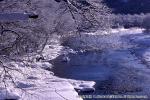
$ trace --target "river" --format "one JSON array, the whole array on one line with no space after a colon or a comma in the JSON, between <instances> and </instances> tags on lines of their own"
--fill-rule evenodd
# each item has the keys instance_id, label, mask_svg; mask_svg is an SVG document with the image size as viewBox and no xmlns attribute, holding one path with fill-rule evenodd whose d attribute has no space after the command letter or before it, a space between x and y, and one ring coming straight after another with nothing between
<instances>
[{"instance_id":1,"label":"river","mask_svg":"<svg viewBox=\"0 0 150 100\"><path fill-rule=\"evenodd\" d=\"M149 74L150 76L149 64L147 60L145 60L145 58L144 54L149 52L150 41L150 37L148 34L140 33L138 34L133 34L117 35L117 39L115 39L119 41L116 44L121 41L121 44L129 45L133 45L129 48L130 47L126 48L123 47L115 49L110 47L110 48L105 49L98 51L92 51L78 52L75 54L70 53L66 56L70 59L67 63L61 60L65 57L62 55L53 60L54 68L53 70L56 76L64 78L79 80L95 81L96 83L95 87L96 91L92 93L78 93L81 95L85 94L96 95L140 95L149 96L150 94L150 84L149 86L150 79ZM101 39L107 38L107 39L104 40L114 41L114 35L110 35L108 40L107 35ZM134 99L137 100L148 100L150 99L145 99L139 98L141 99ZM118 100L127 100L129 99L116 99ZM86 99L89 100L95 100L94 98L92 99ZM114 44L116 43L111 43ZM106 100L108 99L103 99Z\"/></svg>"}]
</instances>

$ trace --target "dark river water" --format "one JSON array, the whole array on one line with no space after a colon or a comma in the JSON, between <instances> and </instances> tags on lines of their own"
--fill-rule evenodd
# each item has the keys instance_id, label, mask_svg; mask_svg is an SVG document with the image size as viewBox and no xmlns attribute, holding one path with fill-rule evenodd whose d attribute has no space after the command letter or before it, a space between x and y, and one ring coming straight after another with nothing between
<instances>
[{"instance_id":1,"label":"dark river water","mask_svg":"<svg viewBox=\"0 0 150 100\"><path fill-rule=\"evenodd\" d=\"M73 79L80 80L84 79L85 80L95 80L93 81L100 80L104 80L109 77L112 72L113 71L109 68L108 68L104 65L100 63L101 61L100 57L101 53L87 52L86 53L70 54L68 55L70 56L68 56L70 60L69 62L61 61L61 60L63 56L61 56L56 59L55 58L56 62L53 64L58 67L56 67L53 69L55 74L56 75L61 77Z\"/></svg>"}]
</instances>

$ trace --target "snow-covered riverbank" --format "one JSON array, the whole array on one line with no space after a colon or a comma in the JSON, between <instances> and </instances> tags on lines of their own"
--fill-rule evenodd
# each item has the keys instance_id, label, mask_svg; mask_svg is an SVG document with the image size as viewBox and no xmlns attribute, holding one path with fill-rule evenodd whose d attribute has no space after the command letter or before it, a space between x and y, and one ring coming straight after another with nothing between
<instances>
[{"instance_id":1,"label":"snow-covered riverbank","mask_svg":"<svg viewBox=\"0 0 150 100\"><path fill-rule=\"evenodd\" d=\"M64 47L60 45L57 39L55 41L55 38L52 42L53 45L47 45L43 51L43 55L45 59L46 60L36 62L35 59L37 56L34 59L34 56L30 58L26 57L23 58L26 59L32 59L33 62L13 62L15 61L8 62L6 61L5 65L13 66L11 67L18 70L10 70L9 72L11 75L13 79L13 84L11 79L9 80L4 84L5 83L1 83L0 86L1 90L0 91L0 100L8 99L27 100L82 100L82 99L75 90L75 89L83 91L86 91L87 88L93 88L93 87L95 84L95 82L89 81L90 82L84 81L78 81L69 79L65 79L57 77L56 77L52 71L50 71L53 66L53 65L48 62L48 61L53 59L62 54L64 54L70 52L74 52L70 49L71 50L67 49L62 51L63 48L64 50ZM7 87L5 87L5 84L6 84Z\"/></svg>"},{"instance_id":2,"label":"snow-covered riverbank","mask_svg":"<svg viewBox=\"0 0 150 100\"><path fill-rule=\"evenodd\" d=\"M13 77L15 84L13 83L11 79L7 81L7 84L1 83L1 87L0 94L1 100L6 99L33 100L82 100L78 94L75 90L82 91L86 91L90 89L94 89L95 82L91 81L86 81L70 79L66 79L57 77L51 70L54 66L48 62L61 55L66 55L70 53L77 55L75 51L66 47L61 46L57 38L50 42L54 45L47 45L43 51L44 60L36 61L37 56L35 57L24 57L24 59L32 59L33 62L8 62L4 65L10 65L14 68L19 69L16 71L11 69L10 73ZM119 93L123 91L127 94L139 94L148 95L149 91L149 69L145 66L149 66L149 46L145 46L148 42L149 34L143 34L143 29L119 29L117 30L112 30L112 34L114 34L113 38L108 34L104 34L105 37L103 37L94 41L92 39L95 37L85 37L88 39L84 39L84 42L88 42L89 44L96 45L96 44L100 45L108 44L106 48L102 48L102 50L106 50L101 56L102 58L96 63L102 63L106 65L108 69L110 68L114 70L110 74L113 80L111 84L111 89ZM103 86L100 82L96 85L103 91ZM91 58L91 62L96 60L96 58ZM142 79L142 82L138 81ZM4 88L6 84L7 88ZM108 37L110 39L107 39L107 35ZM107 88L104 89L108 91ZM86 60L83 62L86 63ZM107 83L104 84L107 85ZM97 35L99 34L94 34Z\"/></svg>"}]
</instances>

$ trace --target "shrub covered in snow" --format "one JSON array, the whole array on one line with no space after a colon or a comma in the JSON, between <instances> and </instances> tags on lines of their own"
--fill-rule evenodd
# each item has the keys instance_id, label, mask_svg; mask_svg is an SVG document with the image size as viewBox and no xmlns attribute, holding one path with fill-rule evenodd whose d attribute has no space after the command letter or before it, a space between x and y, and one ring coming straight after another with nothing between
<instances>
[{"instance_id":1,"label":"shrub covered in snow","mask_svg":"<svg viewBox=\"0 0 150 100\"><path fill-rule=\"evenodd\" d=\"M126 15L122 14L122 15L120 14L116 15L112 14L110 20L111 20L113 24L113 28L121 27L122 26L126 28L137 27L145 28L148 29L149 27L149 22L150 14L133 14L135 15L128 14Z\"/></svg>"},{"instance_id":2,"label":"shrub covered in snow","mask_svg":"<svg viewBox=\"0 0 150 100\"><path fill-rule=\"evenodd\" d=\"M150 31L150 14L144 18L143 23L143 27L149 31Z\"/></svg>"}]
</instances>

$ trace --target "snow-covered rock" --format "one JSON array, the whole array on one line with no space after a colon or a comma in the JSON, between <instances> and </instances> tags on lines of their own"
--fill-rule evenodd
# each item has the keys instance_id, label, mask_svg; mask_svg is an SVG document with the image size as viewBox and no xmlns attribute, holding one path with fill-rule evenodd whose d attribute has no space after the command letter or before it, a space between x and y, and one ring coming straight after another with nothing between
<instances>
[{"instance_id":1,"label":"snow-covered rock","mask_svg":"<svg viewBox=\"0 0 150 100\"><path fill-rule=\"evenodd\" d=\"M47 69L45 70L50 69L54 66L48 62L37 62L32 64L31 65L32 68L39 67L43 69Z\"/></svg>"},{"instance_id":2,"label":"snow-covered rock","mask_svg":"<svg viewBox=\"0 0 150 100\"><path fill-rule=\"evenodd\" d=\"M79 92L94 92L95 91L94 84L95 86L95 82L82 82L84 81L80 82L74 83L74 88Z\"/></svg>"}]
</instances>

